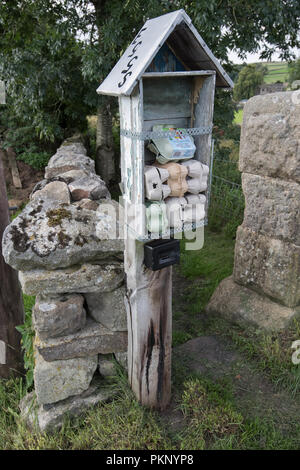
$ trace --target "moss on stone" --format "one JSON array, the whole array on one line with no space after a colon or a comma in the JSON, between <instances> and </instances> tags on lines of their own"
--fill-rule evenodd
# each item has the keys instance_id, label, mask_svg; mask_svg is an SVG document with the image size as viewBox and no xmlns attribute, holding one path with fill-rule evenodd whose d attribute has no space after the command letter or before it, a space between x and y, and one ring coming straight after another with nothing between
<instances>
[{"instance_id":1,"label":"moss on stone","mask_svg":"<svg viewBox=\"0 0 300 470\"><path fill-rule=\"evenodd\" d=\"M70 220L72 218L72 214L67 210L63 208L59 208L57 209L52 209L47 211L46 215L48 218L48 226L52 227L55 226L60 225L60 227L62 222L65 218L66 219Z\"/></svg>"}]
</instances>

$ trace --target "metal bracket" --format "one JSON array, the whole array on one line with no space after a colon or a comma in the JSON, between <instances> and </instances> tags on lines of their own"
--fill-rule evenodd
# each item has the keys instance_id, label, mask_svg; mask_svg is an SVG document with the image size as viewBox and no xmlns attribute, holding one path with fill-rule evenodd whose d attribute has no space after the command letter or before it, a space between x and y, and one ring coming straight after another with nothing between
<instances>
[{"instance_id":1,"label":"metal bracket","mask_svg":"<svg viewBox=\"0 0 300 470\"><path fill-rule=\"evenodd\" d=\"M120 130L120 135L124 137L130 138L134 140L151 140L155 138L159 138L170 137L175 136L179 132L185 135L191 135L191 136L212 134L212 127L198 127L196 128L182 128L171 131L147 131L137 132L129 130L123 129Z\"/></svg>"}]
</instances>

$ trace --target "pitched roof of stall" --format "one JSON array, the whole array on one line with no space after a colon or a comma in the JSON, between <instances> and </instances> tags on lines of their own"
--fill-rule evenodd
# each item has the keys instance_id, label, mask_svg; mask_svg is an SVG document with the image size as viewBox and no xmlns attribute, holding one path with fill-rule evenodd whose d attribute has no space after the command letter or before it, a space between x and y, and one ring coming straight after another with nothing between
<instances>
[{"instance_id":1,"label":"pitched roof of stall","mask_svg":"<svg viewBox=\"0 0 300 470\"><path fill-rule=\"evenodd\" d=\"M122 95L130 95L139 79L143 74L156 55L163 44L167 41L168 46L174 51L177 57L185 66L187 70L212 70L216 71L216 86L220 87L229 88L233 88L233 82L210 50L193 25L189 17L184 10L179 10L147 21L110 73L96 91L100 94L105 94L117 96Z\"/></svg>"}]
</instances>

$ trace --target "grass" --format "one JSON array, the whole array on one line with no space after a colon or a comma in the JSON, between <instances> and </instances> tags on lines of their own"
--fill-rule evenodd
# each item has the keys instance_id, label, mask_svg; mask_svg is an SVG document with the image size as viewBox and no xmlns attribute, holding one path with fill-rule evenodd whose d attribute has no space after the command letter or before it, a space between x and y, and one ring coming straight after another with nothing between
<instances>
[{"instance_id":1,"label":"grass","mask_svg":"<svg viewBox=\"0 0 300 470\"><path fill-rule=\"evenodd\" d=\"M270 416L257 416L250 418L239 407L234 394L232 378L223 378L213 381L205 375L189 371L174 358L173 365L173 404L169 416L148 410L138 404L127 384L127 377L121 371L114 381L118 392L117 397L110 403L98 405L79 418L70 421L66 419L63 429L52 434L29 432L19 418L17 404L26 391L26 385L22 379L0 380L0 449L90 449L105 450L138 449L161 450L224 449L296 449L300 440L300 427L293 423L286 423L291 429L284 433ZM267 334L230 325L218 318L205 319L203 310L215 288L221 280L231 274L233 263L234 240L222 232L216 233L206 229L204 249L186 253L183 240L181 263L174 276L175 288L177 281L183 294L174 309L174 343L179 344L199 335L215 334L228 339L254 369L265 374L279 389L283 388L297 401L299 389L299 369L290 362L290 346L292 341L300 337L300 325L295 323L288 331L275 335ZM34 301L32 297L24 296L28 319ZM179 416L180 425L170 424L172 412Z\"/></svg>"},{"instance_id":2,"label":"grass","mask_svg":"<svg viewBox=\"0 0 300 470\"><path fill-rule=\"evenodd\" d=\"M206 316L204 310L214 290L221 281L232 273L235 241L234 237L235 227L241 219L243 205L241 189L216 182L210 213L210 228L205 230L205 243L203 249L198 251L185 251L185 241L181 241L181 264L174 269L173 346L178 346L193 338L204 335L213 335L226 341L242 356L244 370L247 366L261 381L267 380L273 395L263 397L263 404L273 400L277 393L282 395L282 415L277 416L275 411L267 414L255 394L243 402L237 395L236 379L231 375L215 378L188 369L189 357L173 357L172 371L173 397L171 408L162 414L146 409L138 404L128 386L125 374L121 370L113 382L118 392L113 402L96 406L82 416L71 421L66 418L63 428L52 434L39 434L26 428L19 417L18 402L32 385L32 369L33 365L32 346L31 310L34 303L34 297L24 296L26 320L22 329L24 350L28 368L27 381L20 379L0 380L0 449L109 450L136 450L140 449L159 450L188 450L215 449L219 450L270 449L299 449L300 427L298 420L300 409L300 366L293 365L291 359L291 343L300 337L300 323L295 322L288 330L280 333L265 333L254 328L245 328L230 324L220 318ZM214 173L238 184L240 176L236 167L236 153L231 141L223 142L223 151L228 150L228 162L216 161ZM296 412L288 408L292 402Z\"/></svg>"},{"instance_id":3,"label":"grass","mask_svg":"<svg viewBox=\"0 0 300 470\"><path fill-rule=\"evenodd\" d=\"M213 319L207 329L208 331L220 334L231 340L236 349L243 353L247 359L253 363L258 371L265 373L273 384L280 389L285 389L294 398L300 395L300 367L292 363L291 359L292 353L291 346L294 341L300 339L300 322L295 320L293 324L287 329L278 333L268 333L249 327L246 330L236 325L231 325L219 319Z\"/></svg>"},{"instance_id":4,"label":"grass","mask_svg":"<svg viewBox=\"0 0 300 470\"><path fill-rule=\"evenodd\" d=\"M288 78L288 62L263 62L262 64L268 68L268 72L264 78L264 83L269 84L275 83L278 81L283 82L287 82ZM242 126L243 116L243 109L240 109L235 112L234 123Z\"/></svg>"},{"instance_id":5,"label":"grass","mask_svg":"<svg viewBox=\"0 0 300 470\"><path fill-rule=\"evenodd\" d=\"M235 114L234 121L233 121L235 124L242 125L243 117L243 109L240 109L235 112Z\"/></svg>"},{"instance_id":6,"label":"grass","mask_svg":"<svg viewBox=\"0 0 300 470\"><path fill-rule=\"evenodd\" d=\"M268 67L268 72L264 78L264 82L268 84L275 83L278 81L282 82L286 82L288 78L288 63L286 62L267 62L262 64Z\"/></svg>"}]
</instances>

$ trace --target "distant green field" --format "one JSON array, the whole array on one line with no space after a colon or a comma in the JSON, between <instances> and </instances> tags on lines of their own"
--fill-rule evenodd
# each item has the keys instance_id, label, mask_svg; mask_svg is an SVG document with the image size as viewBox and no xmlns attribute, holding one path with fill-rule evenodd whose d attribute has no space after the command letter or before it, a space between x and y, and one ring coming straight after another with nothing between
<instances>
[{"instance_id":1,"label":"distant green field","mask_svg":"<svg viewBox=\"0 0 300 470\"><path fill-rule=\"evenodd\" d=\"M286 62L262 62L264 63L262 64L267 66L269 71L267 75L265 77L265 83L274 83L278 81L282 82L286 82L288 78L288 63Z\"/></svg>"},{"instance_id":2,"label":"distant green field","mask_svg":"<svg viewBox=\"0 0 300 470\"><path fill-rule=\"evenodd\" d=\"M236 124L240 125L242 124L243 116L243 109L238 109L240 110L236 111L234 119L233 123L234 122Z\"/></svg>"}]
</instances>

